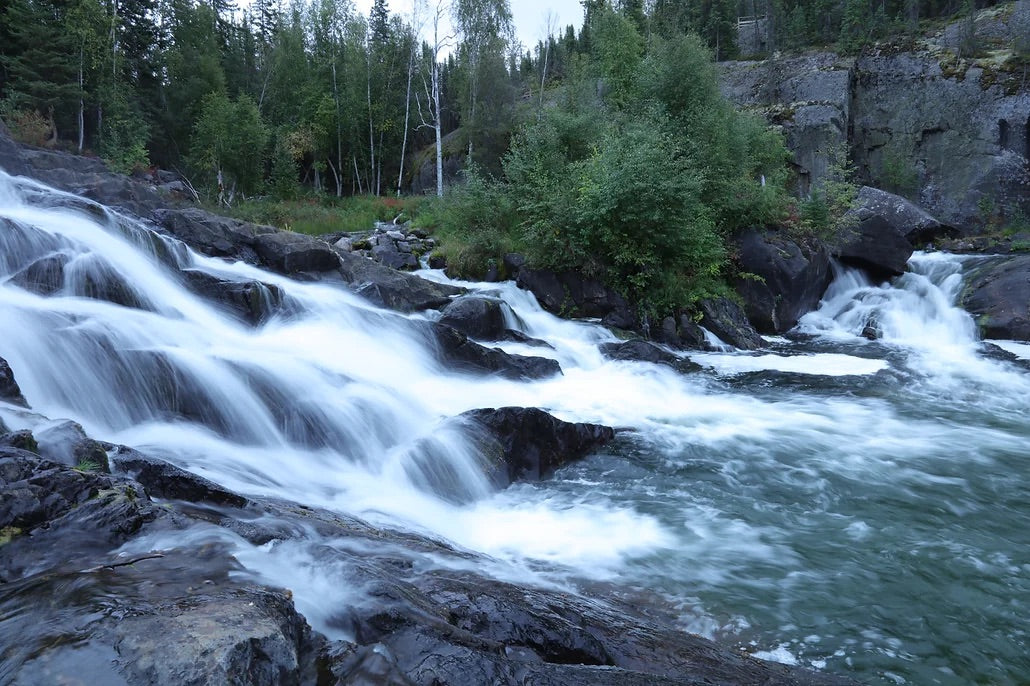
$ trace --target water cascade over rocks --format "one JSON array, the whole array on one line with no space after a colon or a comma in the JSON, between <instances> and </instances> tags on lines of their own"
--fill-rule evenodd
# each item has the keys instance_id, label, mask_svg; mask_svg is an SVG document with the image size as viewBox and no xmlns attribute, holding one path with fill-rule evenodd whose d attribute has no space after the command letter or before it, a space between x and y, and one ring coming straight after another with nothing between
<instances>
[{"instance_id":1,"label":"water cascade over rocks","mask_svg":"<svg viewBox=\"0 0 1030 686\"><path fill-rule=\"evenodd\" d=\"M682 353L623 345L597 324L556 319L513 284L451 284L440 271L421 271L425 279L471 290L503 313L481 347L474 326L453 330L436 310L388 311L344 287L352 261L307 283L242 262L205 256L127 216L0 172L0 344L4 446L0 458L0 683L30 684L74 674L93 683L224 683L245 673L249 683L793 683L1014 683L1030 672L1023 619L1030 610L1030 505L1024 495L1030 378L1016 355L980 344L970 317L954 306L962 278L958 257L917 254L894 285L873 285L852 272L840 272L821 304L792 334L757 352ZM496 354L459 365L447 346Z\"/></svg>"}]
</instances>

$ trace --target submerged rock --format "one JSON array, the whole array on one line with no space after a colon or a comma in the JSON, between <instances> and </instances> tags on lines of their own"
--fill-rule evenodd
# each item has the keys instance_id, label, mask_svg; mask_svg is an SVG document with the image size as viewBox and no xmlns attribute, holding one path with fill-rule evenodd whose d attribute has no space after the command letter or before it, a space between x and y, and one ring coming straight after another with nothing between
<instances>
[{"instance_id":1,"label":"submerged rock","mask_svg":"<svg viewBox=\"0 0 1030 686\"><path fill-rule=\"evenodd\" d=\"M460 416L479 429L477 437L482 453L487 456L491 469L490 480L501 488L515 481L538 480L545 477L566 463L577 460L613 439L616 431L604 425L564 422L542 410L534 408L505 407L496 409L479 409L464 413Z\"/></svg>"},{"instance_id":2,"label":"submerged rock","mask_svg":"<svg viewBox=\"0 0 1030 686\"><path fill-rule=\"evenodd\" d=\"M464 334L449 326L435 321L429 327L428 336L435 349L440 360L448 367L465 371L496 374L506 378L528 380L539 379L562 374L558 361L549 358L525 356L510 354L497 348L488 348L472 341Z\"/></svg>"},{"instance_id":3,"label":"submerged rock","mask_svg":"<svg viewBox=\"0 0 1030 686\"><path fill-rule=\"evenodd\" d=\"M652 343L641 340L631 340L633 341L603 343L599 347L601 353L609 359L618 360L649 362L655 364L663 364L684 373L698 371L703 368L689 360L671 353Z\"/></svg>"}]
</instances>

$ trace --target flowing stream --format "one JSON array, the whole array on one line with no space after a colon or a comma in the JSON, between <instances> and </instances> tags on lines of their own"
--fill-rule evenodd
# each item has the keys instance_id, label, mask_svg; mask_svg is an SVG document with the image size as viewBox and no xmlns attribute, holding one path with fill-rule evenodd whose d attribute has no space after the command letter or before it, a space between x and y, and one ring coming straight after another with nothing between
<instances>
[{"instance_id":1,"label":"flowing stream","mask_svg":"<svg viewBox=\"0 0 1030 686\"><path fill-rule=\"evenodd\" d=\"M872 285L855 272L841 271L819 310L806 316L789 339L773 339L765 352L691 353L707 370L688 376L651 364L605 360L596 345L616 339L599 325L556 319L511 284L462 284L506 300L511 323L554 349L505 342L508 352L558 358L565 375L531 383L449 372L438 363L416 322L436 314L403 316L376 309L335 284L297 282L246 265L207 258L103 208L0 173L0 356L9 362L31 407L42 416L77 420L95 438L133 446L247 494L281 497L432 535L484 555L483 569L505 578L582 590L601 579L657 593L678 611L684 628L773 659L850 675L869 683L1023 684L1030 669L1026 616L1030 616L1030 496L1026 463L1030 441L1030 375L1025 366L978 343L972 320L953 305L961 285L960 257L918 253L894 284ZM608 449L541 482L492 492L454 416L468 409L508 405L543 407L562 419L599 422L629 429ZM299 608L317 628L331 634L324 608L355 601L354 594L297 547L238 543L238 557L253 573L292 589ZM280 286L286 292L287 311L256 328L246 326L184 287L181 269ZM18 274L36 260L38 275L59 274L45 290L21 288ZM0 415L11 428L38 427L40 418L0 405ZM861 337L868 326L879 332L877 341ZM1009 345L1010 352L1027 357L1026 346Z\"/></svg>"}]
</instances>

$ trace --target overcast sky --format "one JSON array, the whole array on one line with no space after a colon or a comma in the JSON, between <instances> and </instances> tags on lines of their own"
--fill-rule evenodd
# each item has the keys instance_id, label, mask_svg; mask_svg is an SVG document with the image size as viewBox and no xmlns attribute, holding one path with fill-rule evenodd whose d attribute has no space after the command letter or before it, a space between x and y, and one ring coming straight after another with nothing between
<instances>
[{"instance_id":1,"label":"overcast sky","mask_svg":"<svg viewBox=\"0 0 1030 686\"><path fill-rule=\"evenodd\" d=\"M546 15L549 10L556 16L555 31L562 32L567 24L573 24L578 29L582 23L583 9L579 0L511 0L510 4L512 11L517 35L526 48L530 48L543 38L546 32ZM391 14L399 12L406 16L411 14L411 0L388 0L388 6ZM372 4L372 0L355 0L356 8L366 16ZM430 5L436 4L430 0Z\"/></svg>"}]
</instances>

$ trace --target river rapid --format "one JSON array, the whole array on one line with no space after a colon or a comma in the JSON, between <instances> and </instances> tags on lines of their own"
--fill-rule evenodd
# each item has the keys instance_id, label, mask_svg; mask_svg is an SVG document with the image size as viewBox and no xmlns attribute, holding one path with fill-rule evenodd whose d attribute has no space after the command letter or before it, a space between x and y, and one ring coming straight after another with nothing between
<instances>
[{"instance_id":1,"label":"river rapid","mask_svg":"<svg viewBox=\"0 0 1030 686\"><path fill-rule=\"evenodd\" d=\"M687 352L705 370L685 375L664 366L604 359L597 345L616 338L597 324L556 319L512 284L459 284L507 302L509 325L554 347L500 344L507 352L554 357L565 374L533 383L454 373L441 366L416 323L437 313L402 315L377 309L334 283L301 283L245 265L205 257L129 218L0 172L0 356L9 362L32 409L47 419L74 418L95 438L139 448L247 495L277 497L357 515L377 524L428 534L482 555L480 568L501 578L589 593L599 581L655 595L675 609L684 628L764 657L885 684L1023 684L1030 669L1026 618L1030 613L1030 361L1030 345L1003 342L1005 351L978 341L971 317L953 305L961 288L962 257L917 252L907 273L890 284L871 284L858 272L841 270L818 309L762 352ZM542 407L562 419L603 423L625 429L609 448L542 481L493 492L455 415L470 409L511 405ZM312 552L331 541L255 546L235 539L237 557L252 574L292 590L298 607L315 627L333 637L331 607L363 600ZM286 311L254 329L184 288L181 269L278 285L286 294ZM8 279L37 259L56 256L64 263L62 281L46 296ZM0 405L0 415L11 428L39 428L44 419ZM96 299L112 281L135 308ZM131 545L157 548L171 541L149 540ZM425 278L446 281L443 273L425 270ZM860 335L872 322L879 339Z\"/></svg>"}]
</instances>

